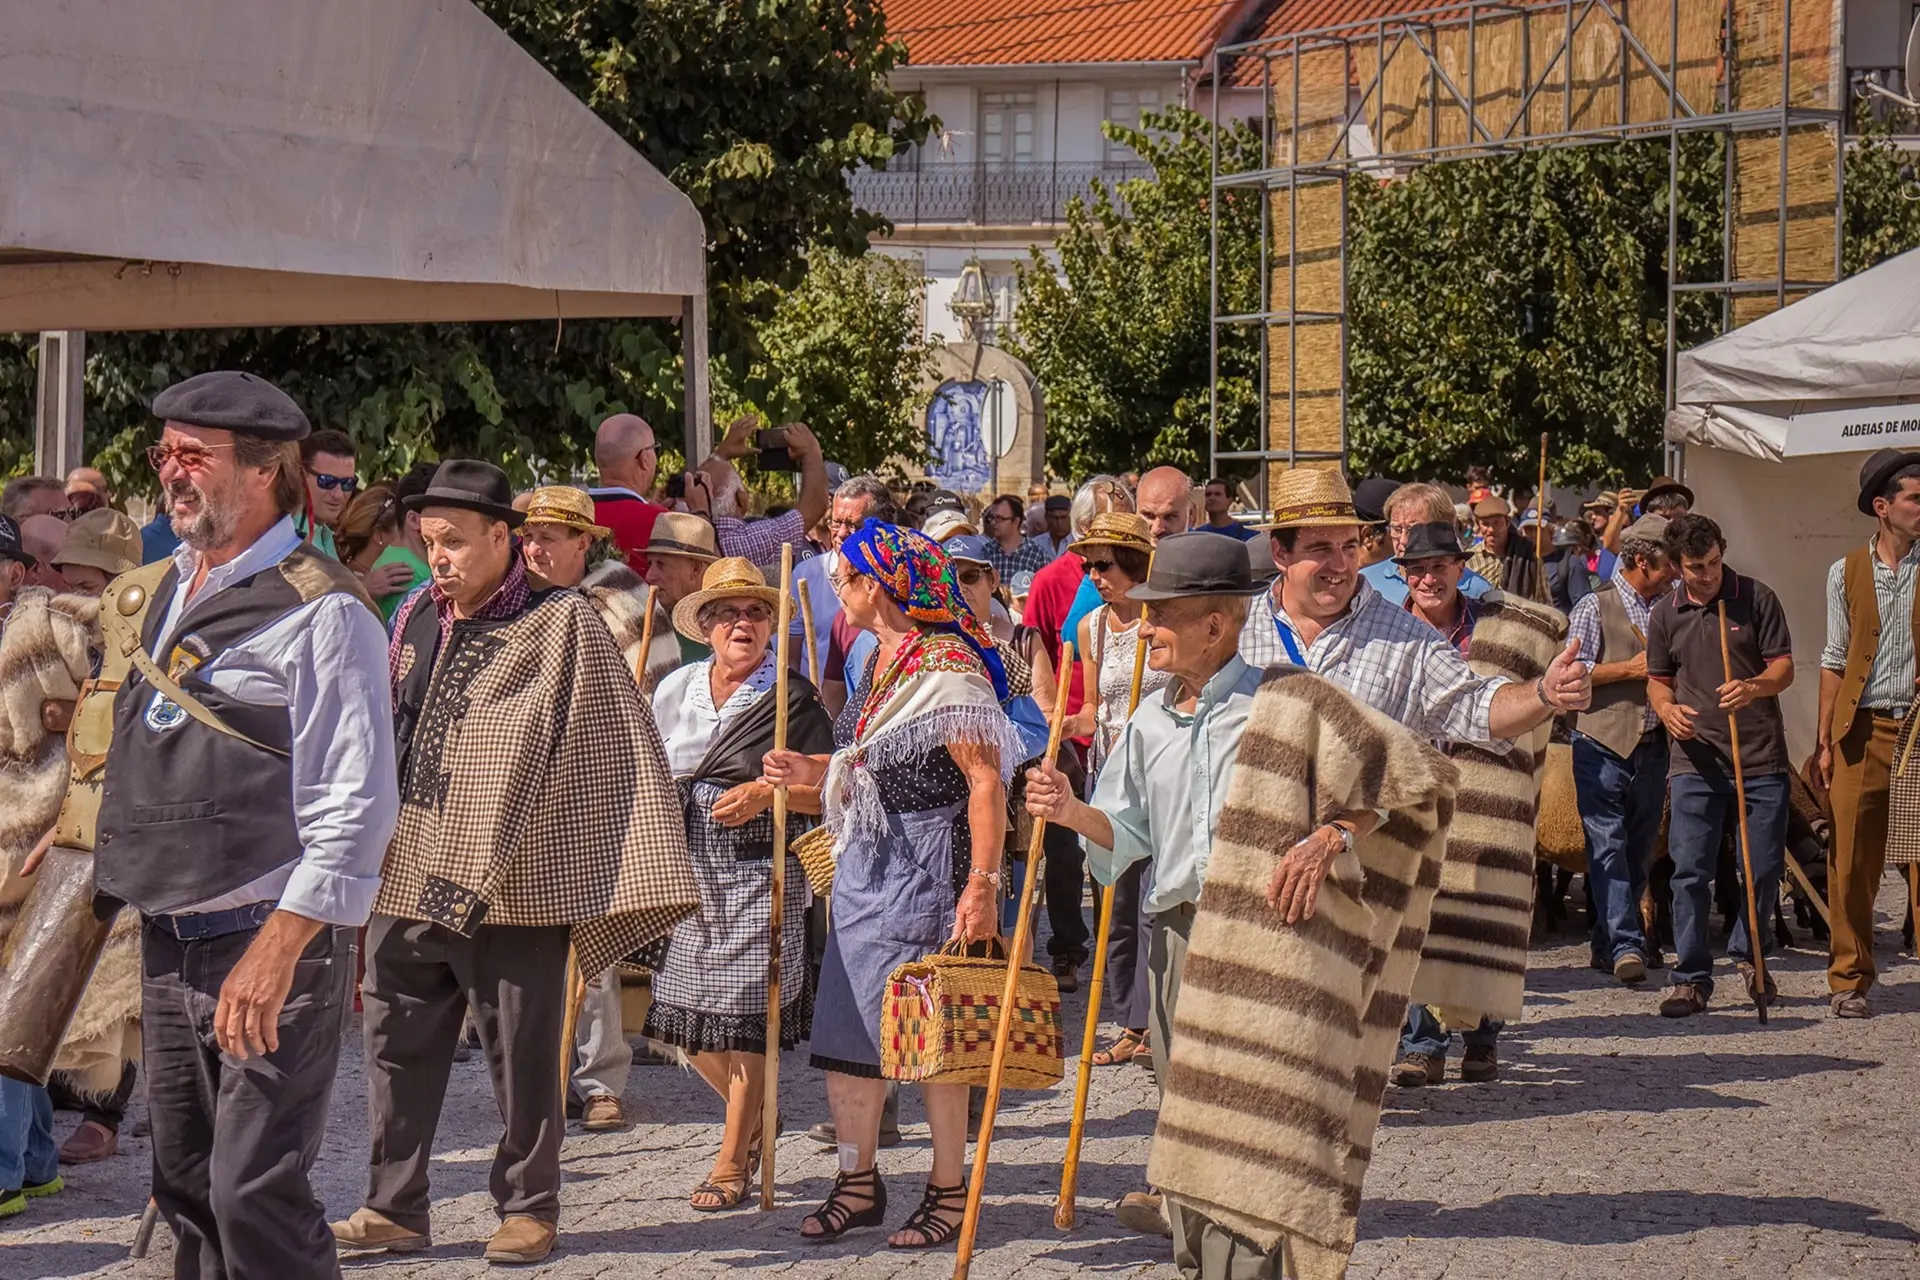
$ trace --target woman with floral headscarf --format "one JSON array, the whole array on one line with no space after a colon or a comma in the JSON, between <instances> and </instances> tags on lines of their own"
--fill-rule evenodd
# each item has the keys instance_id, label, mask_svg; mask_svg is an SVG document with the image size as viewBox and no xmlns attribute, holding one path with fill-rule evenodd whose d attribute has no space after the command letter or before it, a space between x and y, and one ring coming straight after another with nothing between
<instances>
[{"instance_id":1,"label":"woman with floral headscarf","mask_svg":"<svg viewBox=\"0 0 1920 1280\"><path fill-rule=\"evenodd\" d=\"M766 756L766 778L800 789L816 787L836 851L831 923L816 996L811 1040L812 1062L827 1072L828 1097L837 1134L840 1172L829 1198L802 1225L803 1238L819 1242L886 1221L886 1193L874 1165L886 1089L878 1036L882 995L891 970L957 939L968 943L994 937L1006 814L1006 783L1026 750L1000 704L1006 695L1006 674L991 635L967 607L948 557L922 533L871 520L844 541L832 583L850 623L873 632L880 643L868 666L852 744L827 759L786 752ZM968 1090L965 1085L922 1085L934 1149L932 1172L919 1207L888 1240L895 1248L929 1248L955 1236L964 1210ZM801 789L793 802L810 808L811 796Z\"/></svg>"}]
</instances>

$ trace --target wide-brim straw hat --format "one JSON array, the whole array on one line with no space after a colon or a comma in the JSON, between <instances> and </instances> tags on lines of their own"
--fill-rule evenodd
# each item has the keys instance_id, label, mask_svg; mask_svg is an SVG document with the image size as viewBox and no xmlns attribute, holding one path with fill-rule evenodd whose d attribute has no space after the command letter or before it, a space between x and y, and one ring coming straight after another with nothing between
<instances>
[{"instance_id":1,"label":"wide-brim straw hat","mask_svg":"<svg viewBox=\"0 0 1920 1280\"><path fill-rule=\"evenodd\" d=\"M1107 512L1094 515L1084 535L1068 545L1067 550L1084 558L1087 550L1097 546L1109 546L1127 548L1151 555L1154 549L1151 527L1145 519L1137 514L1120 512Z\"/></svg>"},{"instance_id":2,"label":"wide-brim straw hat","mask_svg":"<svg viewBox=\"0 0 1920 1280\"><path fill-rule=\"evenodd\" d=\"M598 539L609 537L612 530L596 523L593 500L585 491L569 486L540 486L533 491L526 511L524 524L558 524Z\"/></svg>"},{"instance_id":3,"label":"wide-brim straw hat","mask_svg":"<svg viewBox=\"0 0 1920 1280\"><path fill-rule=\"evenodd\" d=\"M697 626L698 613L707 603L723 599L744 598L762 601L777 611L780 596L777 588L768 585L760 569L744 557L725 557L709 565L703 575L701 589L689 594L674 606L672 621L677 632L698 644L706 644L706 636Z\"/></svg>"},{"instance_id":4,"label":"wide-brim straw hat","mask_svg":"<svg viewBox=\"0 0 1920 1280\"><path fill-rule=\"evenodd\" d=\"M1338 473L1330 469L1301 467L1285 471L1271 489L1272 518L1269 522L1253 526L1260 530L1324 526L1363 526L1373 523L1357 513L1351 491Z\"/></svg>"}]
</instances>

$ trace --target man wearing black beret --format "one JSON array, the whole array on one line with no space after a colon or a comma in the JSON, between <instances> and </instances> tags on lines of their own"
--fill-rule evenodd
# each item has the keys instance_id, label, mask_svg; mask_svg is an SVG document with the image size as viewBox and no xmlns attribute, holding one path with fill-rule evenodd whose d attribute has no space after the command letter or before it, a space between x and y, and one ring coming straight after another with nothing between
<instances>
[{"instance_id":1,"label":"man wearing black beret","mask_svg":"<svg viewBox=\"0 0 1920 1280\"><path fill-rule=\"evenodd\" d=\"M352 1005L355 931L368 919L399 806L382 624L353 574L300 539L290 518L306 497L297 441L309 432L305 415L280 389L251 374L215 371L175 384L153 402L162 437L148 451L181 545L173 556L115 578L101 603L108 634L128 630L132 669L111 700L112 735L99 807L94 874L103 909L131 906L143 919L142 1031L153 1144L153 1197L175 1236L175 1276L273 1276L278 1280L338 1278L336 1249L308 1179L324 1133L340 1042Z\"/></svg>"}]
</instances>

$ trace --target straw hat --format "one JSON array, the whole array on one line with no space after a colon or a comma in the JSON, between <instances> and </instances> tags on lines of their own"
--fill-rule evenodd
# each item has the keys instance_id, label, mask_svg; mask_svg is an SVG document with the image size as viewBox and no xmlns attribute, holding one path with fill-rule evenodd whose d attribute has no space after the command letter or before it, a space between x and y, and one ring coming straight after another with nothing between
<instances>
[{"instance_id":1,"label":"straw hat","mask_svg":"<svg viewBox=\"0 0 1920 1280\"><path fill-rule=\"evenodd\" d=\"M139 567L142 561L142 547L139 528L128 516L109 508L101 508L82 514L70 524L58 555L52 558L52 566L79 565L94 567L112 577Z\"/></svg>"},{"instance_id":2,"label":"straw hat","mask_svg":"<svg viewBox=\"0 0 1920 1280\"><path fill-rule=\"evenodd\" d=\"M1334 470L1319 468L1294 468L1283 473L1269 492L1274 514L1271 521L1253 527L1263 530L1317 526L1363 526L1369 523L1356 512L1352 495L1343 479Z\"/></svg>"},{"instance_id":3,"label":"straw hat","mask_svg":"<svg viewBox=\"0 0 1920 1280\"><path fill-rule=\"evenodd\" d=\"M719 559L715 530L710 522L696 514L669 511L660 513L654 521L645 550L648 557L674 555L709 562Z\"/></svg>"},{"instance_id":4,"label":"straw hat","mask_svg":"<svg viewBox=\"0 0 1920 1280\"><path fill-rule=\"evenodd\" d=\"M686 596L674 606L672 621L677 632L698 643L706 643L706 636L697 626L698 613L707 604L720 599L745 598L761 601L777 610L779 591L768 585L760 569L743 557L727 557L713 562L704 572L701 589Z\"/></svg>"},{"instance_id":5,"label":"straw hat","mask_svg":"<svg viewBox=\"0 0 1920 1280\"><path fill-rule=\"evenodd\" d=\"M593 500L585 491L571 486L540 486L533 491L526 512L525 524L545 523L561 525L598 539L610 536L612 530L596 523Z\"/></svg>"},{"instance_id":6,"label":"straw hat","mask_svg":"<svg viewBox=\"0 0 1920 1280\"><path fill-rule=\"evenodd\" d=\"M1096 546L1109 546L1127 548L1151 555L1154 549L1150 526L1146 519L1136 514L1119 512L1107 512L1094 515L1085 534L1068 546L1067 551L1084 557L1087 550Z\"/></svg>"}]
</instances>

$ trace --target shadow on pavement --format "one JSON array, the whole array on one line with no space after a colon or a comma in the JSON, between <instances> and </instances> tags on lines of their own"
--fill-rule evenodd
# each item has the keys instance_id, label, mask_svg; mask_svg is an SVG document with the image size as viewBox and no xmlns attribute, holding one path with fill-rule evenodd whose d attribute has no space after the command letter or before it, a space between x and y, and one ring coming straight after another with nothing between
<instances>
[{"instance_id":1,"label":"shadow on pavement","mask_svg":"<svg viewBox=\"0 0 1920 1280\"><path fill-rule=\"evenodd\" d=\"M1793 1225L1888 1240L1920 1241L1920 1235L1904 1224L1888 1220L1870 1206L1815 1197L1734 1195L1675 1190L1635 1192L1513 1195L1470 1208L1445 1210L1432 1201L1368 1200L1362 1209L1361 1239L1390 1237L1443 1238L1516 1237L1576 1245L1626 1244L1654 1237L1686 1234L1707 1228Z\"/></svg>"}]
</instances>

